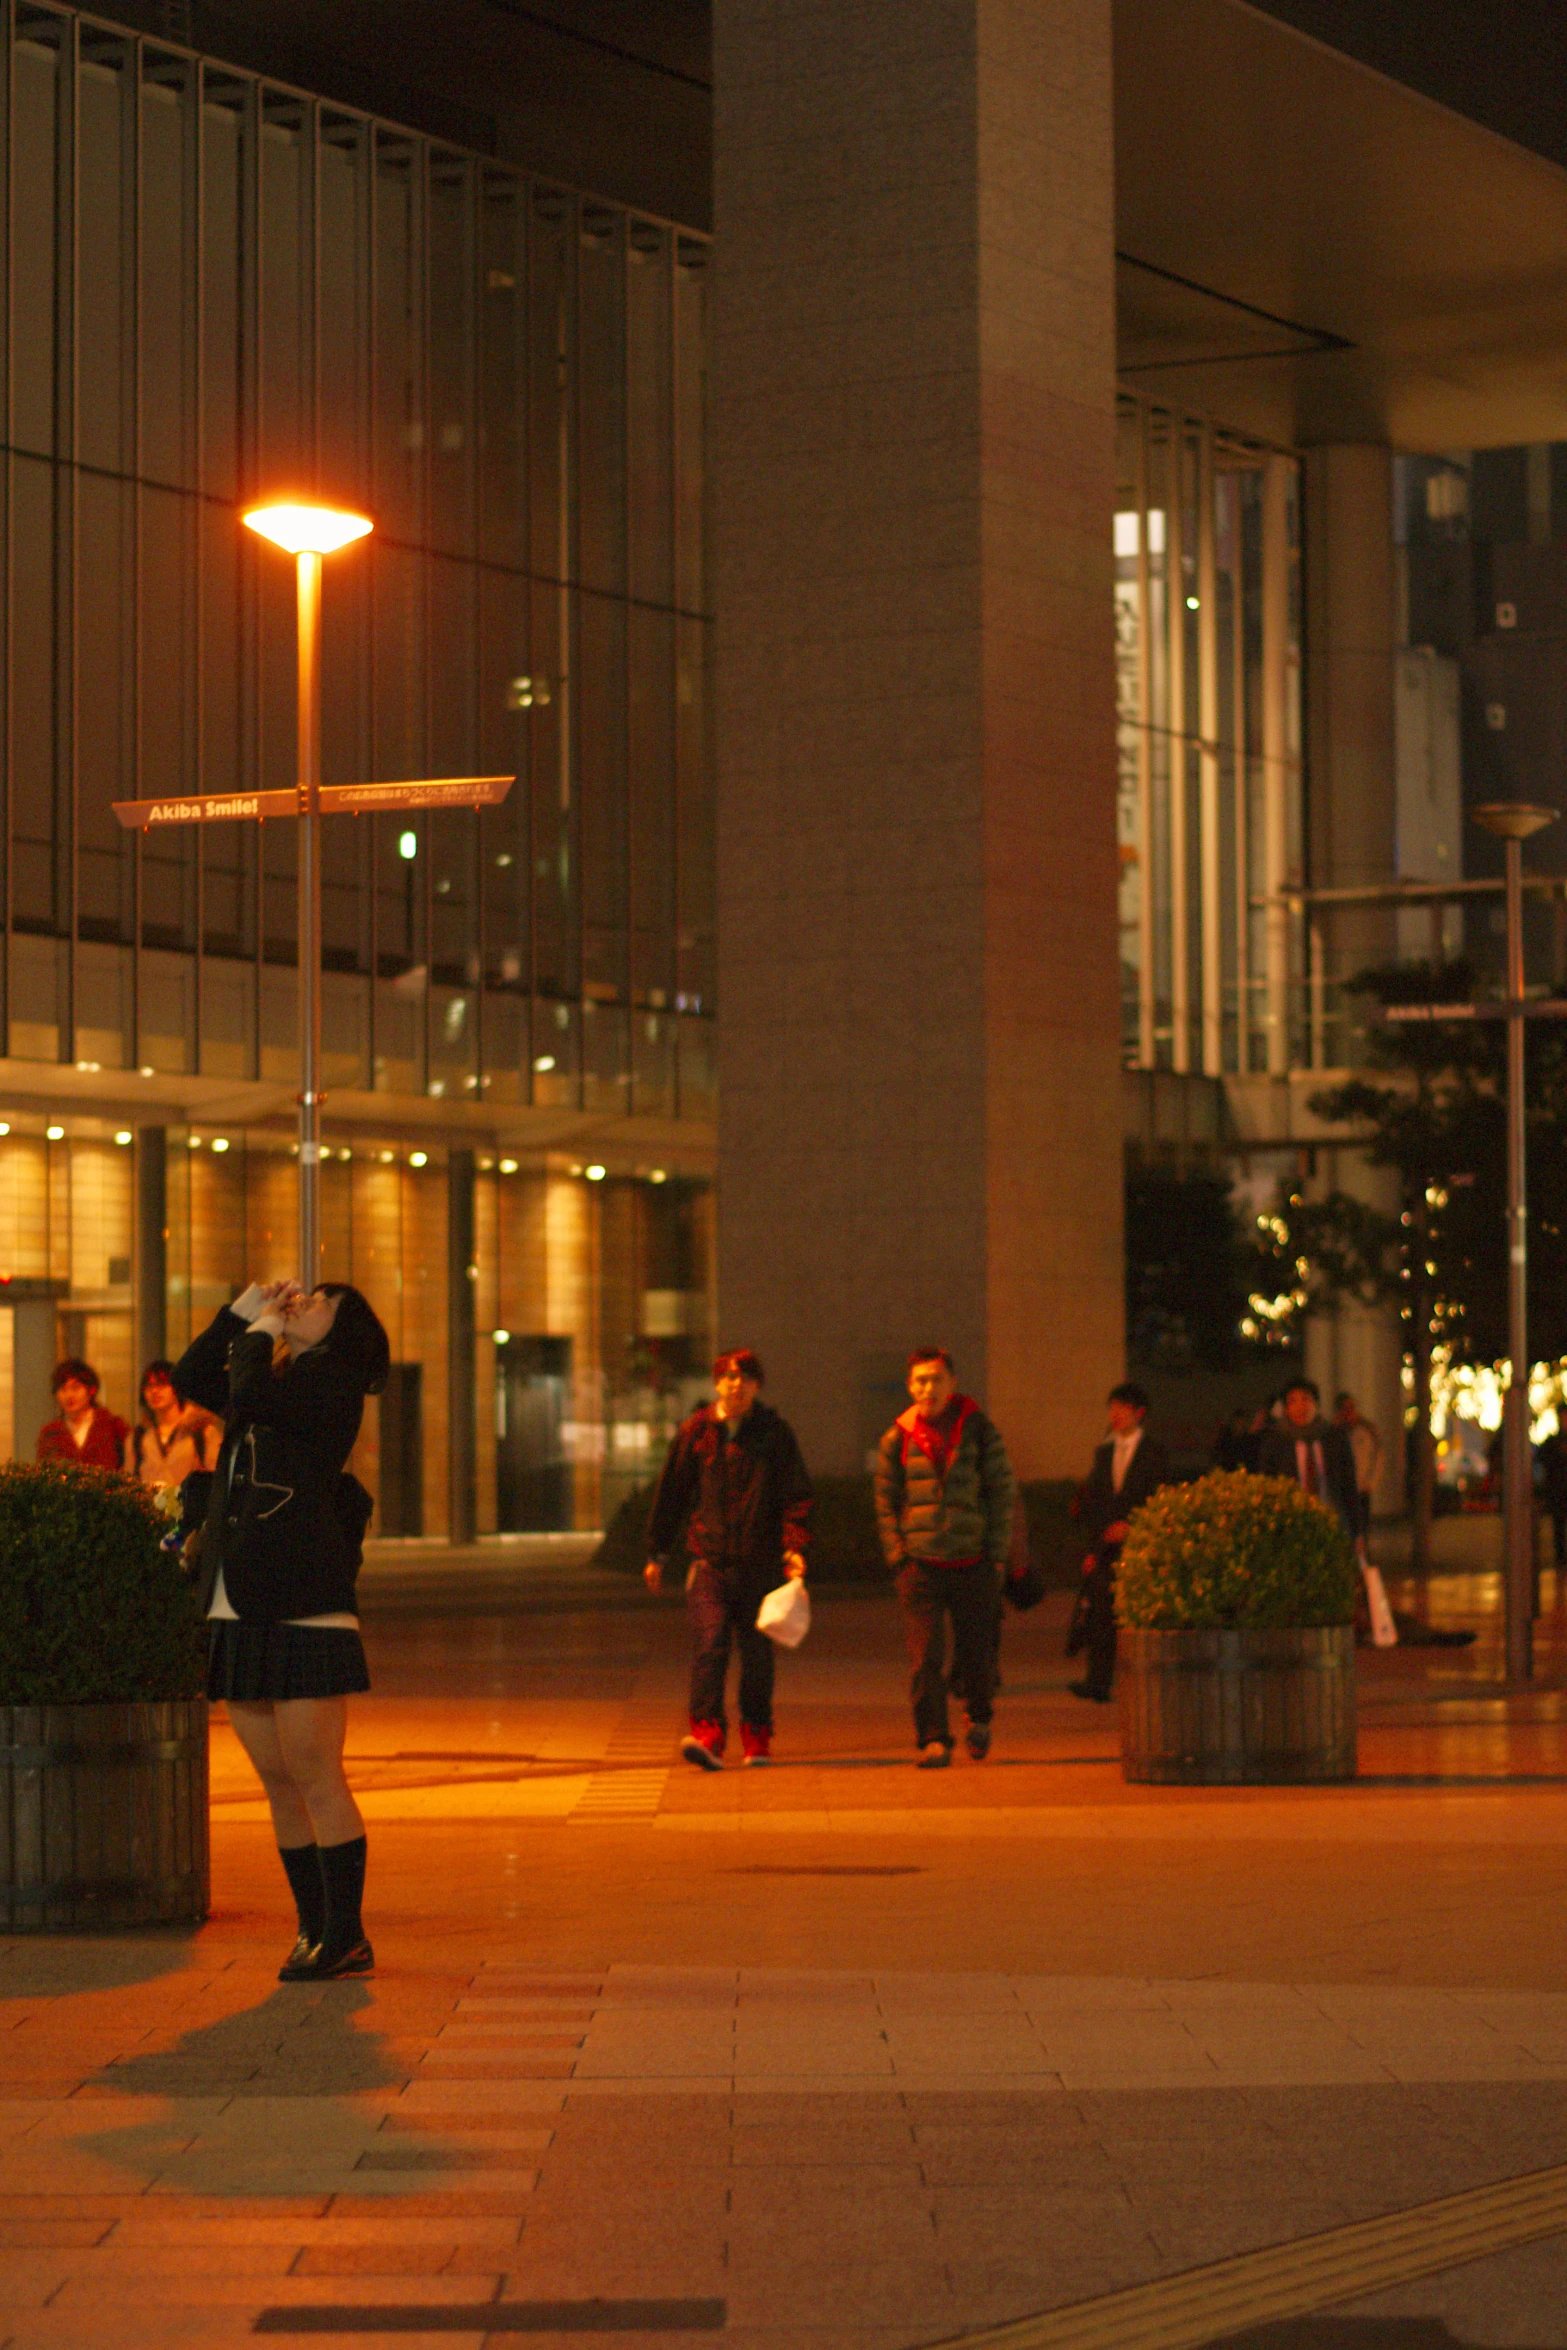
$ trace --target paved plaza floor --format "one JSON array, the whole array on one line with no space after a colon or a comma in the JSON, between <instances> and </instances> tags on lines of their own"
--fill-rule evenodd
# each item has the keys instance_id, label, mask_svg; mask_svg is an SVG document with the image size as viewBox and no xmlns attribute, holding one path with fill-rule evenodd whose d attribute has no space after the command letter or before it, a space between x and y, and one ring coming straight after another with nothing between
<instances>
[{"instance_id":1,"label":"paved plaza floor","mask_svg":"<svg viewBox=\"0 0 1567 2350\"><path fill-rule=\"evenodd\" d=\"M1061 1598L1008 1626L994 1757L935 1775L914 1771L898 1627L888 1594L822 1595L808 1644L781 1662L776 1766L704 1777L677 1761L686 1637L681 1609L567 1565L491 1566L459 1592L437 1571L376 1570L366 1589L374 1694L353 1708L351 1766L370 1825L375 1980L311 1990L274 1981L292 1931L264 1811L226 1727L214 1730L214 1915L199 1934L0 1944L0 2350L133 2350L271 2339L475 2348L540 2333L558 2350L613 2333L638 2350L894 2350L988 2335L1000 2350L1172 2350L1230 2341L1251 2350L1567 2350L1567 1718L1558 1594L1547 1576L1538 1687L1510 1700L1495 1686L1494 1585L1481 1573L1440 1576L1418 1602L1433 1620L1479 1624L1476 1647L1363 1657L1360 1782L1329 1791L1128 1789L1118 1773L1114 1717L1068 1695Z\"/></svg>"}]
</instances>

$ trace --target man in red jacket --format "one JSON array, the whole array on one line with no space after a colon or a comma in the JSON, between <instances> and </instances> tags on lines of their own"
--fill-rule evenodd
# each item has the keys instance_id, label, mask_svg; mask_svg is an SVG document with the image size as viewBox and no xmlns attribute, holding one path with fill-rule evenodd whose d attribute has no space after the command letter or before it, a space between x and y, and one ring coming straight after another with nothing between
<instances>
[{"instance_id":1,"label":"man in red jacket","mask_svg":"<svg viewBox=\"0 0 1567 2350\"><path fill-rule=\"evenodd\" d=\"M37 1458L117 1470L125 1467L125 1448L130 1432L126 1423L97 1402L100 1382L93 1367L78 1358L67 1358L56 1367L50 1383L60 1408L58 1417L44 1425L37 1440Z\"/></svg>"},{"instance_id":2,"label":"man in red jacket","mask_svg":"<svg viewBox=\"0 0 1567 2350\"><path fill-rule=\"evenodd\" d=\"M741 1349L719 1356L714 1365L715 1401L694 1413L679 1430L661 1475L650 1518L645 1581L658 1593L667 1557L684 1525L693 1562L686 1587L695 1640L691 1677L690 1728L680 1750L695 1767L720 1769L726 1743L725 1684L731 1643L739 1646L741 1665L739 1697L744 1761L754 1766L770 1760L775 1648L755 1624L762 1597L784 1579L803 1579L813 1490L793 1432L779 1414L758 1401L763 1369L754 1351Z\"/></svg>"}]
</instances>

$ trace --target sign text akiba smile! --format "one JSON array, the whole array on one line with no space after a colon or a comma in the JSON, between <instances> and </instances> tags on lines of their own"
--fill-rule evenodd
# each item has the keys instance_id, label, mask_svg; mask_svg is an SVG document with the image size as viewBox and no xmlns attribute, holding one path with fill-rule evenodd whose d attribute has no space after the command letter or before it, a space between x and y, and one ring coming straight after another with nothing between
<instances>
[{"instance_id":1,"label":"sign text akiba smile!","mask_svg":"<svg viewBox=\"0 0 1567 2350\"><path fill-rule=\"evenodd\" d=\"M493 806L502 803L514 779L508 776L450 778L316 787L315 806L318 813L365 813L424 808ZM294 817L301 813L300 793L294 788L224 796L186 796L112 803L122 828L146 830L158 825Z\"/></svg>"}]
</instances>

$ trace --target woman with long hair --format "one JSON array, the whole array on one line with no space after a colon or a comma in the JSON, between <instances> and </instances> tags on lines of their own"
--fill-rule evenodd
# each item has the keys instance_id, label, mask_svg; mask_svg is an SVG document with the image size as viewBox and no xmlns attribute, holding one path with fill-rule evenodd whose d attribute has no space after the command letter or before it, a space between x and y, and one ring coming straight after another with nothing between
<instances>
[{"instance_id":1,"label":"woman with long hair","mask_svg":"<svg viewBox=\"0 0 1567 2350\"><path fill-rule=\"evenodd\" d=\"M365 1398L384 1387L389 1365L387 1334L362 1293L347 1284L326 1283L307 1295L296 1281L253 1283L192 1345L173 1374L180 1392L225 1418L226 1430L199 1539L200 1589L210 1632L209 1697L225 1701L231 1725L261 1778L298 1915L298 1935L279 1980L318 1981L370 1973L375 1960L360 1917L367 1855L364 1823L343 1771L348 1696L370 1687L354 1594L372 1499L345 1468L362 1421Z\"/></svg>"},{"instance_id":2,"label":"woman with long hair","mask_svg":"<svg viewBox=\"0 0 1567 2350\"><path fill-rule=\"evenodd\" d=\"M219 1418L181 1397L175 1385L173 1362L160 1358L149 1363L143 1372L139 1394L139 1415L125 1446L125 1469L145 1485L180 1487L193 1472L214 1469L224 1433Z\"/></svg>"}]
</instances>

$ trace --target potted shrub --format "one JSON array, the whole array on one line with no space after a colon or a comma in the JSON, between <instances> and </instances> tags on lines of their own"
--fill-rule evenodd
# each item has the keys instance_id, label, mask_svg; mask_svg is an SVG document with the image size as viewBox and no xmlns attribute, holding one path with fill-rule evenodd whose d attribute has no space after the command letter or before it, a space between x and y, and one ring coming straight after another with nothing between
<instances>
[{"instance_id":1,"label":"potted shrub","mask_svg":"<svg viewBox=\"0 0 1567 2350\"><path fill-rule=\"evenodd\" d=\"M1193 1483L1163 1488L1133 1515L1121 1557L1117 1591L1121 1624L1121 1733L1124 1776L1129 1780L1197 1784L1320 1782L1352 1778L1356 1767L1353 1611L1356 1575L1350 1544L1335 1513L1289 1480L1237 1472L1212 1472Z\"/></svg>"},{"instance_id":2,"label":"potted shrub","mask_svg":"<svg viewBox=\"0 0 1567 2350\"><path fill-rule=\"evenodd\" d=\"M168 1523L151 1491L126 1476L61 1463L0 1464L0 1924L7 1930L74 1930L198 1921L208 1908L207 1759L204 1641L195 1595L178 1562L159 1548Z\"/></svg>"}]
</instances>

